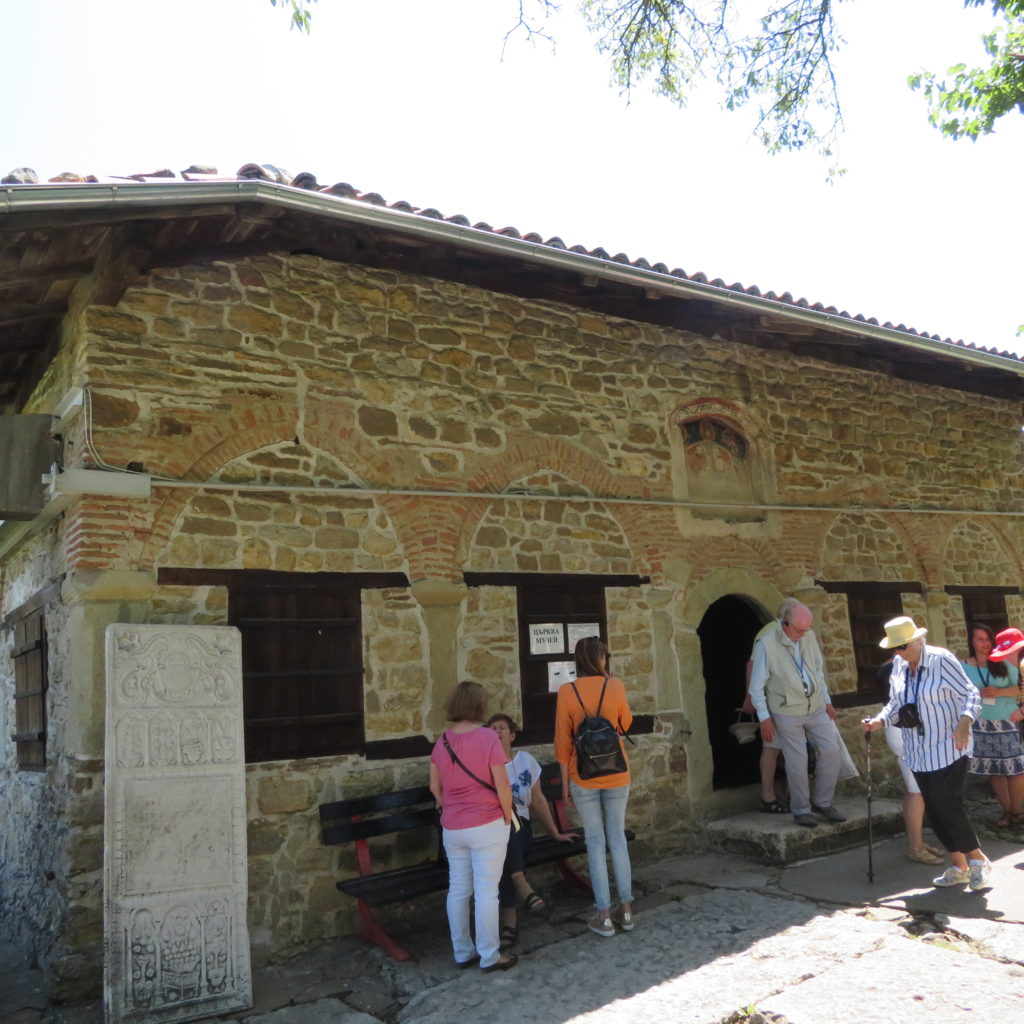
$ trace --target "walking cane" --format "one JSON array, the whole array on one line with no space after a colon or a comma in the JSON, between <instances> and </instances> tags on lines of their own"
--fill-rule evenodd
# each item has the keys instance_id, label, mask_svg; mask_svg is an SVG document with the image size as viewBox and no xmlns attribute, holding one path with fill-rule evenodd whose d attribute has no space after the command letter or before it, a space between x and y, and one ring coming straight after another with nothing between
<instances>
[{"instance_id":1,"label":"walking cane","mask_svg":"<svg viewBox=\"0 0 1024 1024\"><path fill-rule=\"evenodd\" d=\"M867 799L867 823L868 845L868 879L871 884L874 880L873 861L872 807L873 793L871 758L871 730L865 733L866 739L866 777Z\"/></svg>"}]
</instances>

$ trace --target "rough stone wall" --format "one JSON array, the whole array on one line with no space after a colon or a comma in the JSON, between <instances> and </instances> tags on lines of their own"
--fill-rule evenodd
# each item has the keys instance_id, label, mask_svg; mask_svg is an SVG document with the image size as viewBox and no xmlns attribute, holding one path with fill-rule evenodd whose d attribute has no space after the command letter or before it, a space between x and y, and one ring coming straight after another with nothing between
<instances>
[{"instance_id":1,"label":"rough stone wall","mask_svg":"<svg viewBox=\"0 0 1024 1024\"><path fill-rule=\"evenodd\" d=\"M771 611L781 595L797 591L816 602L831 680L836 691L854 686L844 598L814 591L813 579L919 580L927 596L904 595L904 610L953 635L957 602L940 593L945 584L1020 581L1024 531L1018 521L984 516L1015 501L1022 443L1016 406L674 330L388 270L335 264L310 256L271 256L152 271L115 308L92 306L74 321L37 403L76 373L90 381L93 441L109 465L139 464L156 477L238 484L238 492L155 486L151 499L84 498L71 506L56 537L37 541L4 567L4 606L8 610L67 566L66 607L54 621L50 652L83 697L67 707L53 696L53 741L67 754L42 776L14 778L5 746L5 794L18 824L5 829L20 864L36 828L64 860L55 878L57 933L51 952L84 955L97 924L99 777L102 741L102 666L91 649L111 621L224 622L227 612L224 588L155 586L159 566L307 571L405 571L411 589L363 592L366 736L380 740L436 731L444 690L463 674L487 684L496 703L515 710L519 700L514 593L498 587L460 589L463 571L595 572L651 575L650 586L607 591L610 641L637 712L656 715L655 732L631 752L636 778L630 821L642 835L671 843L691 813L713 808L697 627L720 581ZM333 890L337 875L354 871L351 854L319 846L316 805L325 800L420 783L427 777L423 759L376 763L350 756L249 766L248 774L253 937L258 947L278 951L350 928L354 909ZM731 518L647 503L685 496L683 438L672 412L711 395L722 402L750 447L755 491L777 505L822 505L847 511L746 511ZM380 852L387 864L423 853L394 843ZM84 416L68 438L71 459L84 451ZM412 490L483 492L487 498L399 493ZM13 690L7 661L0 669L5 708ZM514 500L521 489L548 492L551 501ZM21 879L18 899L49 905ZM928 515L927 506L963 508L963 517ZM39 569L29 559L57 552Z\"/></svg>"},{"instance_id":2,"label":"rough stone wall","mask_svg":"<svg viewBox=\"0 0 1024 1024\"><path fill-rule=\"evenodd\" d=\"M16 743L11 739L15 724L13 660L0 658L0 725L0 893L0 933L42 958L48 969L48 982L55 997L73 999L98 992L101 947L102 805L102 753L82 742L76 726L83 706L93 702L88 680L83 680L85 694L77 692L78 666L70 649L72 610L58 601L44 609L47 642L47 764L43 771L25 771L18 768ZM2 615L6 615L61 577L63 549L59 529L53 525L16 552L4 568Z\"/></svg>"}]
</instances>

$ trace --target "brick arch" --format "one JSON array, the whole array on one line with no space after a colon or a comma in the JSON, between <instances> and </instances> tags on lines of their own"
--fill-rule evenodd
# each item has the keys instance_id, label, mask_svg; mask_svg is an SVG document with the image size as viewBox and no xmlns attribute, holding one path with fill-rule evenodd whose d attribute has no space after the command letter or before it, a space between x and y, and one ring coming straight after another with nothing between
<instances>
[{"instance_id":1,"label":"brick arch","mask_svg":"<svg viewBox=\"0 0 1024 1024\"><path fill-rule=\"evenodd\" d=\"M293 422L284 436L274 431L273 424L265 424L252 429L246 434L224 439L194 462L197 482L197 488L173 488L164 499L156 501L149 531L142 540L135 565L145 568L154 564L158 555L170 541L176 524L190 501L202 488L201 481L208 480L236 460L291 442L295 436ZM304 445L312 452L319 452L334 460L358 479L358 475L334 452L325 450L307 438ZM390 518L390 512L376 495L366 495L379 505ZM154 488L159 491L159 481L154 481Z\"/></svg>"},{"instance_id":2,"label":"brick arch","mask_svg":"<svg viewBox=\"0 0 1024 1024\"><path fill-rule=\"evenodd\" d=\"M293 402L267 401L230 411L178 441L174 446L165 444L161 453L155 455L149 465L152 473L179 479L206 480L221 467L246 452L295 438L297 432L298 410Z\"/></svg>"},{"instance_id":3,"label":"brick arch","mask_svg":"<svg viewBox=\"0 0 1024 1024\"><path fill-rule=\"evenodd\" d=\"M964 518L956 521L948 531L942 544L943 582L952 584L981 585L1016 585L1022 576L1021 560L1015 547L1003 531L990 522ZM990 551L988 558L980 555L979 560L987 572L984 580L977 575L964 579L962 572L955 577L949 573L953 562L951 551L959 536L970 542L972 532L974 542L973 546L976 551ZM986 545L984 539L987 535L991 540L991 545ZM961 547L968 548L965 542Z\"/></svg>"},{"instance_id":4,"label":"brick arch","mask_svg":"<svg viewBox=\"0 0 1024 1024\"><path fill-rule=\"evenodd\" d=\"M354 403L333 398L329 399L309 399L305 405L302 427L302 439L322 451L333 456L343 465L350 468L362 485L381 487L396 486L396 480L404 481L406 486L423 486L416 451L399 444L384 445L356 429L356 408Z\"/></svg>"},{"instance_id":5,"label":"brick arch","mask_svg":"<svg viewBox=\"0 0 1024 1024\"><path fill-rule=\"evenodd\" d=\"M573 445L555 438L542 438L520 435L512 439L504 456L488 458L466 482L468 490L503 493L520 481L542 472L556 473L568 482L579 484L598 506L603 504L599 495L629 497L636 490L636 481L613 474L603 461ZM656 509L640 506L611 505L603 505L608 516L621 526L638 572L647 573L653 558L659 565L663 562L662 544L654 539L660 534L669 535L669 524L666 519L659 528L650 529L658 518ZM455 528L454 545L451 552L453 570L460 572L469 555L472 538L494 499L473 499L448 516L447 525Z\"/></svg>"},{"instance_id":6,"label":"brick arch","mask_svg":"<svg viewBox=\"0 0 1024 1024\"><path fill-rule=\"evenodd\" d=\"M179 459L167 465L164 472L182 480L194 479L198 483L208 480L225 465L242 455L292 440L295 436L295 406L271 408L261 404L236 417L227 417L198 435L189 438L192 460ZM153 564L157 555L169 541L176 521L196 491L177 487L166 492L166 496L156 502L148 535L142 540L136 563L143 568ZM159 493L159 480L153 479L154 490Z\"/></svg>"},{"instance_id":7,"label":"brick arch","mask_svg":"<svg viewBox=\"0 0 1024 1024\"><path fill-rule=\"evenodd\" d=\"M455 557L462 566L469 564L482 527L489 526L507 531L508 554L513 560L520 554L543 562L543 552L520 551L519 544L535 545L544 543L536 533L537 529L545 532L575 529L565 521L587 516L585 532L573 541L571 554L583 557L589 561L590 567L577 571L624 573L636 572L641 557L617 513L621 506L605 504L599 497L584 493L585 505L569 504L559 510L557 527L545 522L547 515L530 515L519 501L506 502L499 498L488 501L478 517L461 532ZM568 486L577 493L580 489L577 479L541 466L536 472L552 480L555 487L549 492L556 495ZM512 482L505 492L513 494L522 489L533 491L538 487L534 473ZM526 506L545 504L542 499L526 502ZM592 522L591 516L603 520L603 528ZM527 568L518 571L544 571L539 566L531 570ZM603 549L599 554L594 547L598 543ZM570 552L563 551L559 559L569 556Z\"/></svg>"},{"instance_id":8,"label":"brick arch","mask_svg":"<svg viewBox=\"0 0 1024 1024\"><path fill-rule=\"evenodd\" d=\"M733 536L688 538L685 548L680 553L691 561L692 567L688 590L704 593L707 589L704 585L706 580L719 578L719 574L742 574L751 580L772 581L768 586L775 592L783 566L769 545L761 545ZM692 599L688 597L686 606L690 608ZM702 611L693 624L700 621ZM727 590L716 596L725 596Z\"/></svg>"},{"instance_id":9,"label":"brick arch","mask_svg":"<svg viewBox=\"0 0 1024 1024\"><path fill-rule=\"evenodd\" d=\"M602 460L575 445L557 438L519 434L510 436L509 444L502 456L483 459L476 474L468 478L467 483L470 490L500 492L519 480L545 470L556 472L586 488L589 493L626 497L636 492L637 481L613 473ZM650 490L652 485L646 484L643 489Z\"/></svg>"},{"instance_id":10,"label":"brick arch","mask_svg":"<svg viewBox=\"0 0 1024 1024\"><path fill-rule=\"evenodd\" d=\"M902 521L898 515L885 515L874 512L861 512L844 510L830 517L821 534L818 556L818 571L823 578L839 580L861 579L874 582L896 581L909 579L926 580L929 576L929 541L926 535L918 534L912 521ZM842 533L846 529L858 535L867 530L873 530L882 538L889 538L888 558L883 545L866 554L870 567L870 572L860 572L846 561L831 557L830 553L842 544Z\"/></svg>"}]
</instances>

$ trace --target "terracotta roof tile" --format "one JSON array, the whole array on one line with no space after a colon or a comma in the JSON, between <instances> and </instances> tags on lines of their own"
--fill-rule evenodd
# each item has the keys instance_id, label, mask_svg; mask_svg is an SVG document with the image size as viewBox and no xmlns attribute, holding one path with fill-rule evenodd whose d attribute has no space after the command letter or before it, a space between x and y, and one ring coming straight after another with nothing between
<instances>
[{"instance_id":1,"label":"terracotta roof tile","mask_svg":"<svg viewBox=\"0 0 1024 1024\"><path fill-rule=\"evenodd\" d=\"M536 231L523 234L512 225L497 230L485 221L473 223L464 214L455 214L447 217L435 208L419 208L404 200L390 204L377 192L361 193L347 182L338 182L329 186L320 186L314 174L305 171L294 177L281 168L271 164L248 163L232 174L220 175L215 167L193 164L176 175L168 168L116 178L104 178L67 171L48 180L54 183L70 183L132 180L145 183L178 179L185 181L263 180L318 193L385 207L400 212L448 222L479 231L496 234L635 268L729 291L737 292L869 325L879 326L879 320L859 314L855 316L818 302L812 304L805 298L795 299L789 291L778 295L770 290L763 293L756 285L745 286L739 281L727 286L722 278L709 279L702 271L691 274L680 268L670 269L662 262L651 264L643 257L633 260L623 252L611 257L602 246L589 250L580 244L569 246L557 235L545 240ZM950 339L886 321L881 326L888 329L980 351L1020 359L1016 355L998 349ZM13 170L0 180L0 184L32 186L41 183L37 173L32 168L22 167Z\"/></svg>"}]
</instances>

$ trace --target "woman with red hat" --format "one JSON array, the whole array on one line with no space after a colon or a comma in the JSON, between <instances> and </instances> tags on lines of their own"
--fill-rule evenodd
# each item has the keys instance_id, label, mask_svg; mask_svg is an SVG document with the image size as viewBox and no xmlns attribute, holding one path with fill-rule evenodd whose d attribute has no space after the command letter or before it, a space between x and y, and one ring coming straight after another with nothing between
<instances>
[{"instance_id":1,"label":"woman with red hat","mask_svg":"<svg viewBox=\"0 0 1024 1024\"><path fill-rule=\"evenodd\" d=\"M995 645L989 656L990 661L998 661L1007 660L1019 670L1021 653L1024 648L1024 634L1021 630L1010 627L995 635Z\"/></svg>"},{"instance_id":2,"label":"woman with red hat","mask_svg":"<svg viewBox=\"0 0 1024 1024\"><path fill-rule=\"evenodd\" d=\"M974 748L969 770L971 774L988 777L1002 812L995 824L1002 829L1024 822L1024 747L1020 730L1011 717L1017 710L1020 697L1020 675L1013 656L1024 647L1024 637L1019 630L1004 630L997 637L989 627L976 623L970 626L968 643L970 656L963 664L967 675L979 690L982 698L982 715L973 723Z\"/></svg>"}]
</instances>

